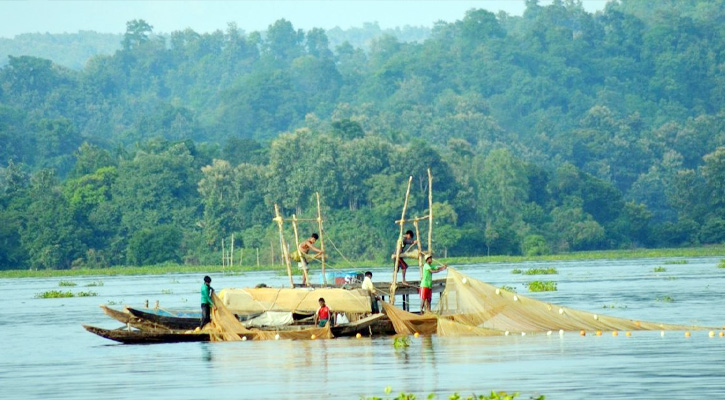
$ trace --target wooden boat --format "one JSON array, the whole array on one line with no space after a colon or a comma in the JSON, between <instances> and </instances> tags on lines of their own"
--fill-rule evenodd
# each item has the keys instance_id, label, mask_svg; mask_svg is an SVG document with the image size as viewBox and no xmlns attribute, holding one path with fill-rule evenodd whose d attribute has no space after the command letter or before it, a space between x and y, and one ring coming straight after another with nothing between
<instances>
[{"instance_id":1,"label":"wooden boat","mask_svg":"<svg viewBox=\"0 0 725 400\"><path fill-rule=\"evenodd\" d=\"M144 344L165 343L188 342L205 342L210 341L210 335L204 332L190 333L185 333L182 331L147 331L120 329L112 330L83 325L86 330L104 338L126 344Z\"/></svg>"},{"instance_id":2,"label":"wooden boat","mask_svg":"<svg viewBox=\"0 0 725 400\"><path fill-rule=\"evenodd\" d=\"M153 310L145 311L129 307L124 310L131 316L136 318L131 326L142 330L147 329L187 330L197 328L200 322L200 312L195 317L187 316L174 316L168 312L158 312L158 310ZM311 321L313 314L305 313L293 313L294 325L308 325ZM245 321L261 314L258 313L241 316L237 315L239 321ZM110 314L108 315L124 323L128 323ZM185 312L178 315L194 315L193 313ZM121 313L120 312L113 310L117 313Z\"/></svg>"},{"instance_id":3,"label":"wooden boat","mask_svg":"<svg viewBox=\"0 0 725 400\"><path fill-rule=\"evenodd\" d=\"M105 314L129 327L135 328L144 331L168 331L173 330L167 326L162 325L146 319L137 317L125 310L123 311L119 311L101 304L101 307Z\"/></svg>"},{"instance_id":4,"label":"wooden boat","mask_svg":"<svg viewBox=\"0 0 725 400\"><path fill-rule=\"evenodd\" d=\"M335 337L339 337L354 336L358 333L365 336L372 335L383 335L396 334L391 320L384 314L380 313L378 314L373 314L360 320L332 327L331 329Z\"/></svg>"},{"instance_id":5,"label":"wooden boat","mask_svg":"<svg viewBox=\"0 0 725 400\"><path fill-rule=\"evenodd\" d=\"M195 317L183 316L173 316L167 312L161 313L149 311L144 311L129 307L125 307L125 311L134 317L140 320L145 321L148 326L154 326L164 328L171 330L192 330L199 326L200 322L200 315Z\"/></svg>"}]
</instances>

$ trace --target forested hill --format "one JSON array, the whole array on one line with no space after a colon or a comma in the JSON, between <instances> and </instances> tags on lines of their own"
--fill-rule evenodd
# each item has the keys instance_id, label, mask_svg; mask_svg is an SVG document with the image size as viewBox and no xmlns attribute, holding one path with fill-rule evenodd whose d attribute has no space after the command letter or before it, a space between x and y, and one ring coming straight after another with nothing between
<instances>
[{"instance_id":1,"label":"forested hill","mask_svg":"<svg viewBox=\"0 0 725 400\"><path fill-rule=\"evenodd\" d=\"M301 31L284 20L274 22L264 33L244 33L235 26L206 35L187 30L164 37L154 35L151 21L131 20L117 53L92 58L81 72L36 57L10 57L0 75L0 267L60 268L172 262L217 262L221 239L235 233L237 248L261 248L266 255L276 243L271 219L274 202L280 204L285 215L312 216L314 191L321 192L330 237L347 256L382 260L391 253L408 174L415 176L411 215L425 214L426 167L432 167L435 179L435 241L439 254L537 254L588 249L721 243L725 237L725 0L688 2L631 0L608 4L605 10L591 15L575 1L556 1L546 7L530 0L521 18L472 9L456 23L438 23L424 42L402 42L390 35L374 40L367 51L346 42L334 47L323 29Z\"/></svg>"},{"instance_id":2,"label":"forested hill","mask_svg":"<svg viewBox=\"0 0 725 400\"><path fill-rule=\"evenodd\" d=\"M0 68L8 63L8 56L16 57L25 55L49 59L56 64L75 70L81 70L85 67L88 60L98 55L110 55L122 48L121 43L123 39L123 34L100 33L92 31L81 31L77 33L52 34L48 33L27 33L18 35L12 38L0 38ZM401 28L389 29L382 29L378 23L366 23L359 27L344 28L336 27L326 31L331 51L346 41L356 48L368 50L372 41L384 35L392 36L402 42L421 42L430 36L430 28L406 26ZM155 33L156 39L170 40L171 35L162 33ZM265 32L260 32L261 36L265 36Z\"/></svg>"}]
</instances>

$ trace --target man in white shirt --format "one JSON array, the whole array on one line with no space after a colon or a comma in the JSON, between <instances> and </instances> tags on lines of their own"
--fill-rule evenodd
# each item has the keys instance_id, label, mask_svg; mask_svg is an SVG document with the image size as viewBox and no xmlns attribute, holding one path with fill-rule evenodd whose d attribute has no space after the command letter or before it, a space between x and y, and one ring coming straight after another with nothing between
<instances>
[{"instance_id":1,"label":"man in white shirt","mask_svg":"<svg viewBox=\"0 0 725 400\"><path fill-rule=\"evenodd\" d=\"M369 271L365 272L365 277L362 284L362 289L366 290L369 292L371 300L371 309L373 313L379 313L379 310L377 302L378 298L374 285L372 281L372 272Z\"/></svg>"}]
</instances>

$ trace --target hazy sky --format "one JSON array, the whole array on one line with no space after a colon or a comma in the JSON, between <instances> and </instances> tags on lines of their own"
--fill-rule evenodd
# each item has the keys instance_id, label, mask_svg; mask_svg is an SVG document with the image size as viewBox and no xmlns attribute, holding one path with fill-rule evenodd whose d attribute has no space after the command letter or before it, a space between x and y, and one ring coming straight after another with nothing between
<instances>
[{"instance_id":1,"label":"hazy sky","mask_svg":"<svg viewBox=\"0 0 725 400\"><path fill-rule=\"evenodd\" d=\"M59 33L86 30L109 33L121 33L125 31L125 22L134 19L143 19L152 25L156 33L166 33L191 27L198 32L207 32L219 29L225 29L228 22L236 22L238 26L248 32L265 29L276 20L284 18L292 22L295 27L307 30L314 27L326 28L360 26L365 22L378 22L382 28L410 25L431 26L433 22L440 20L448 22L461 19L467 10L474 8L484 8L495 12L502 10L515 15L521 15L525 7L524 0L435 1L431 0L409 1L359 0L315 1L300 0L272 1L255 0L219 1L144 1L140 0L130 1L91 0L79 1L47 0L0 0L0 37L10 37L22 33ZM591 12L605 8L606 0L583 0L584 7ZM547 4L551 1L541 0L539 4Z\"/></svg>"}]
</instances>

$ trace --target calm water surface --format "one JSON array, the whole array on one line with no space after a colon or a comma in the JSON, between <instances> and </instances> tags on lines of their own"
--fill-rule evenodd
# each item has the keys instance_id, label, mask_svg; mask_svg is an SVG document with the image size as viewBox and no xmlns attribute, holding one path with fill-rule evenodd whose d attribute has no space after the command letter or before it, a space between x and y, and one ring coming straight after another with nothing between
<instances>
[{"instance_id":1,"label":"calm water surface","mask_svg":"<svg viewBox=\"0 0 725 400\"><path fill-rule=\"evenodd\" d=\"M383 395L385 386L391 385L395 392L437 393L441 399L455 391L467 394L501 390L522 392L522 399L541 392L549 399L725 399L725 338L709 338L706 332L695 332L687 339L682 332L634 332L632 337L619 336L535 335L486 338L416 338L408 349L394 350L391 337L325 340L143 345L119 345L86 332L81 323L111 328L120 326L100 311L98 304L125 304L140 307L147 298L152 305L158 299L164 308L197 309L201 275L175 275L65 278L79 284L75 287L58 287L59 278L0 280L0 336L3 342L0 358L0 398L27 399L323 399ZM512 264L490 264L460 268L463 272L496 285L509 285L526 294L524 283L534 280L555 280L559 291L528 295L559 304L605 314L645 320L721 327L725 322L725 270L716 268L719 258L689 258L687 264L666 265L664 259ZM286 279L268 272L232 276L212 275L214 288L251 286L261 282L282 286ZM54 289L98 292L96 298L34 299L35 294ZM510 274L513 268L552 267L559 269L558 275L536 277ZM374 280L390 280L389 270L377 270ZM102 280L103 287L83 287L90 282ZM665 266L666 272L654 273L657 266Z\"/></svg>"}]
</instances>

